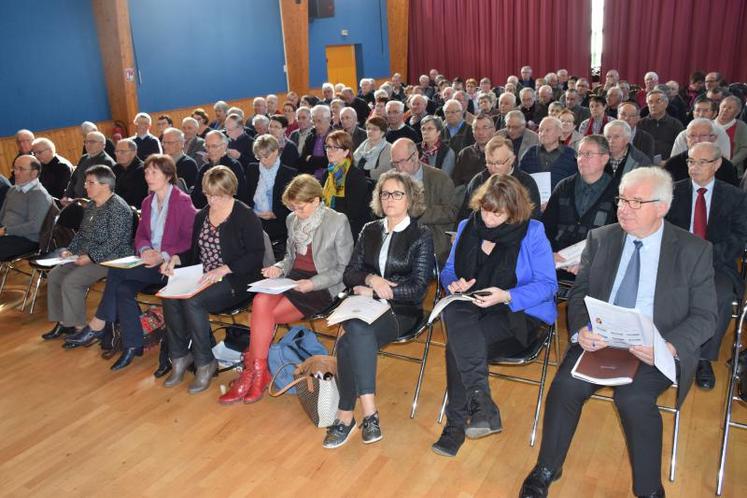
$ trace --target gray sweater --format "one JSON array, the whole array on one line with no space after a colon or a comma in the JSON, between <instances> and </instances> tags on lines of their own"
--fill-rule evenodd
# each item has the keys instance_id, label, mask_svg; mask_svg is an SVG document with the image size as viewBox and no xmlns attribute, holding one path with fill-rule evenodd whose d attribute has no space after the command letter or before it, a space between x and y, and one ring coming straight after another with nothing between
<instances>
[{"instance_id":1,"label":"gray sweater","mask_svg":"<svg viewBox=\"0 0 747 498\"><path fill-rule=\"evenodd\" d=\"M53 200L45 188L37 180L33 187L26 194L16 186L8 190L0 212L0 224L6 228L6 234L26 238L34 242L39 242L39 233Z\"/></svg>"}]
</instances>

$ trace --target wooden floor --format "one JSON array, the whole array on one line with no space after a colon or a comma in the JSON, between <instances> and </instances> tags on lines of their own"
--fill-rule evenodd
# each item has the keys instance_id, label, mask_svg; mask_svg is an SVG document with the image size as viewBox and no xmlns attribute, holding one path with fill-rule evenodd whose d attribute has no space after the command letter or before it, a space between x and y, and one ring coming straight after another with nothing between
<instances>
[{"instance_id":1,"label":"wooden floor","mask_svg":"<svg viewBox=\"0 0 747 498\"><path fill-rule=\"evenodd\" d=\"M365 447L357 434L349 444L334 451L321 448L324 430L312 427L294 397L266 398L257 404L226 407L218 405L219 384L226 384L234 375L222 374L205 394L188 395L185 384L168 390L151 375L157 362L157 352L149 352L122 372L110 372L110 362L100 359L98 347L69 351L61 350L61 341L42 342L39 335L48 329L43 298L33 316L0 306L0 495L5 496L104 497L295 496L383 496L516 497L523 479L536 460L539 444L532 448L528 442L536 390L532 386L492 379L493 396L501 410L504 432L478 441L467 441L455 459L436 456L429 448L441 432L436 417L445 384L443 348L433 347L415 420L407 418L418 368L415 364L387 358L379 360L378 402L384 434L383 442ZM631 475L621 427L611 403L591 400L586 407L560 481L551 486L551 497L631 497ZM666 481L673 416L663 414L665 433L663 477L668 497L703 497L714 496L728 350L723 348L722 361L715 365L718 383L712 393L693 388L683 411L676 483ZM724 496L747 497L747 479L744 470L747 453L747 431L734 431L731 440ZM1 297L6 303L19 295L11 290ZM417 353L422 345L396 346ZM747 411L742 404L735 412L747 419ZM99 294L91 293L88 304L94 306Z\"/></svg>"}]
</instances>

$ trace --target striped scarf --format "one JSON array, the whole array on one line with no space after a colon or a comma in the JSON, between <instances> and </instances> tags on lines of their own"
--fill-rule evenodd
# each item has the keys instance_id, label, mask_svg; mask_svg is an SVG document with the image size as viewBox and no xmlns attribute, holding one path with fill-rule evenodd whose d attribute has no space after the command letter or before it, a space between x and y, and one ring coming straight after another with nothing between
<instances>
[{"instance_id":1,"label":"striped scarf","mask_svg":"<svg viewBox=\"0 0 747 498\"><path fill-rule=\"evenodd\" d=\"M350 159L346 158L337 165L329 164L327 170L327 177L325 181L323 189L324 199L324 203L329 207L334 209L335 205L335 198L345 198L345 179L351 163Z\"/></svg>"}]
</instances>

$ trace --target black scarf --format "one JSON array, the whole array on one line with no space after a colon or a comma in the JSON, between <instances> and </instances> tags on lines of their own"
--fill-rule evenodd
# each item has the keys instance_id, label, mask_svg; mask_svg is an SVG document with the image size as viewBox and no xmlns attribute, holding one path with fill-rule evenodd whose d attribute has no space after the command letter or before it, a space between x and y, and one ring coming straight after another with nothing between
<instances>
[{"instance_id":1,"label":"black scarf","mask_svg":"<svg viewBox=\"0 0 747 498\"><path fill-rule=\"evenodd\" d=\"M490 228L485 225L478 210L471 214L465 227L458 241L455 253L455 267L456 275L467 280L476 278L475 290L493 286L505 289L515 286L516 282L515 270L521 243L527 231L528 221L515 224L509 224L505 223L495 228ZM482 241L495 242L495 246L490 255L485 255L481 250Z\"/></svg>"}]
</instances>

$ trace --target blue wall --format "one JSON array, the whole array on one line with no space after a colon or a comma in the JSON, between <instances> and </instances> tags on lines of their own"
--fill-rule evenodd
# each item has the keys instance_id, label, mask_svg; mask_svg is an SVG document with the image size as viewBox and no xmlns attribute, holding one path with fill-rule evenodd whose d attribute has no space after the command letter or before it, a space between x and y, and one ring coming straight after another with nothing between
<instances>
[{"instance_id":1,"label":"blue wall","mask_svg":"<svg viewBox=\"0 0 747 498\"><path fill-rule=\"evenodd\" d=\"M0 59L2 66L0 73L0 107L2 114L0 121L0 136L12 135L20 128L40 130L76 125L85 120L97 121L111 119L91 0L25 0L21 2L3 0L0 6Z\"/></svg>"},{"instance_id":2,"label":"blue wall","mask_svg":"<svg viewBox=\"0 0 747 498\"><path fill-rule=\"evenodd\" d=\"M136 62L140 78L138 92L140 108L145 111L156 111L214 102L219 99L229 100L286 90L286 78L283 70L284 58L279 2L275 0L212 0L208 2L177 0L130 0L129 4Z\"/></svg>"},{"instance_id":3,"label":"blue wall","mask_svg":"<svg viewBox=\"0 0 747 498\"><path fill-rule=\"evenodd\" d=\"M358 79L365 77L379 78L390 76L389 50L386 9L386 0L335 0L335 17L310 20L309 35L310 87L320 87L327 79L326 60L325 49L327 45L337 45L360 44L361 60L357 60L358 70ZM348 37L340 34L342 29L348 29Z\"/></svg>"}]
</instances>

